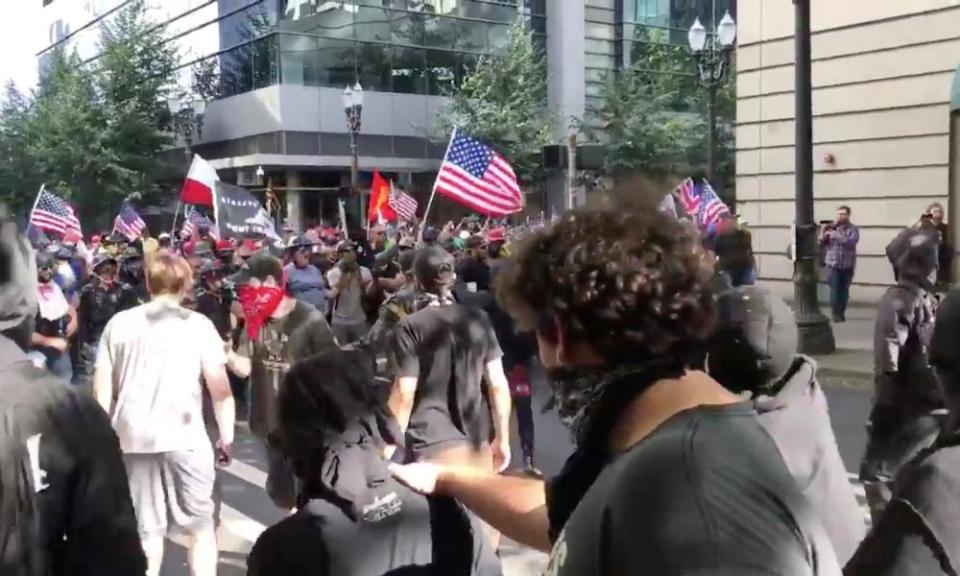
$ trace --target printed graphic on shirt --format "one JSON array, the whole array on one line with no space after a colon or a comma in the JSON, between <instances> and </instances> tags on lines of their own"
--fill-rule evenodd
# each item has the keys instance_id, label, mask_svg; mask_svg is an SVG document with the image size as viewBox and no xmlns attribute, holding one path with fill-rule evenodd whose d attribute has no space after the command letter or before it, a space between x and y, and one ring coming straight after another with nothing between
<instances>
[{"instance_id":1,"label":"printed graphic on shirt","mask_svg":"<svg viewBox=\"0 0 960 576\"><path fill-rule=\"evenodd\" d=\"M269 327L263 328L263 337L262 341L266 352L266 356L263 361L263 365L267 372L271 375L273 383L274 391L278 393L280 383L283 377L290 368L290 364L284 360L284 350L289 339L288 335L279 332Z\"/></svg>"},{"instance_id":2,"label":"printed graphic on shirt","mask_svg":"<svg viewBox=\"0 0 960 576\"><path fill-rule=\"evenodd\" d=\"M565 564L567 557L567 545L565 539L565 529L560 534L552 550L548 564L542 576L559 576Z\"/></svg>"},{"instance_id":3,"label":"printed graphic on shirt","mask_svg":"<svg viewBox=\"0 0 960 576\"><path fill-rule=\"evenodd\" d=\"M402 501L394 491L380 498L377 498L370 504L363 507L363 519L367 522L379 522L389 517L394 516L400 512L402 508Z\"/></svg>"},{"instance_id":4,"label":"printed graphic on shirt","mask_svg":"<svg viewBox=\"0 0 960 576\"><path fill-rule=\"evenodd\" d=\"M40 467L40 459L39 448L42 434L37 434L27 439L26 444L35 491L38 493L50 487L47 481L47 472Z\"/></svg>"}]
</instances>

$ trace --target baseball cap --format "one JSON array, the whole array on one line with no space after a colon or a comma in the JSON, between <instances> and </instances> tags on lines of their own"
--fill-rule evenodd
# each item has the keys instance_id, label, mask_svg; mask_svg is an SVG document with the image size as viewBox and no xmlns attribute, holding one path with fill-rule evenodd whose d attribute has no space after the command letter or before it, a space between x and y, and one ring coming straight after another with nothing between
<instances>
[{"instance_id":1,"label":"baseball cap","mask_svg":"<svg viewBox=\"0 0 960 576\"><path fill-rule=\"evenodd\" d=\"M297 235L291 237L287 242L285 246L287 250L292 250L310 247L316 243L305 235Z\"/></svg>"},{"instance_id":2,"label":"baseball cap","mask_svg":"<svg viewBox=\"0 0 960 576\"><path fill-rule=\"evenodd\" d=\"M398 244L397 244L399 248L415 248L416 242L414 238L410 236L405 236L399 240Z\"/></svg>"},{"instance_id":3,"label":"baseball cap","mask_svg":"<svg viewBox=\"0 0 960 576\"><path fill-rule=\"evenodd\" d=\"M232 241L228 239L221 239L216 242L216 250L217 254L222 253L230 252L234 250L234 246Z\"/></svg>"},{"instance_id":4,"label":"baseball cap","mask_svg":"<svg viewBox=\"0 0 960 576\"><path fill-rule=\"evenodd\" d=\"M244 264L239 271L228 279L238 285L247 283L253 278L263 281L272 276L279 284L283 279L283 266L281 260L262 250L250 257Z\"/></svg>"},{"instance_id":5,"label":"baseball cap","mask_svg":"<svg viewBox=\"0 0 960 576\"><path fill-rule=\"evenodd\" d=\"M503 228L494 228L487 232L486 239L487 242L490 243L505 242L505 232Z\"/></svg>"}]
</instances>

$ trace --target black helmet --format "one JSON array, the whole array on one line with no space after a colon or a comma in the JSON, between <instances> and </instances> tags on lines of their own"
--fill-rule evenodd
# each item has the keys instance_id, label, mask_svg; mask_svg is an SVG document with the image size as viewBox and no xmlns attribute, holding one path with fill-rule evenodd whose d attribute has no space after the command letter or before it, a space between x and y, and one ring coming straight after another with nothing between
<instances>
[{"instance_id":1,"label":"black helmet","mask_svg":"<svg viewBox=\"0 0 960 576\"><path fill-rule=\"evenodd\" d=\"M93 259L91 268L95 273L103 264L110 263L117 264L117 260L115 256L105 251L100 251Z\"/></svg>"},{"instance_id":2,"label":"black helmet","mask_svg":"<svg viewBox=\"0 0 960 576\"><path fill-rule=\"evenodd\" d=\"M427 246L417 251L414 267L416 279L425 290L451 286L455 279L455 261L452 255L447 251L435 246Z\"/></svg>"}]
</instances>

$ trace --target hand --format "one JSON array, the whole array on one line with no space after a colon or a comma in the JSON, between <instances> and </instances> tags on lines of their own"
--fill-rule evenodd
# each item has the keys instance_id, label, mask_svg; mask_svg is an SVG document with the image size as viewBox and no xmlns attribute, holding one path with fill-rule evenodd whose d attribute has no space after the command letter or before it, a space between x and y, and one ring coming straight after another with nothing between
<instances>
[{"instance_id":1,"label":"hand","mask_svg":"<svg viewBox=\"0 0 960 576\"><path fill-rule=\"evenodd\" d=\"M500 473L504 472L510 464L511 458L511 450L509 438L505 438L501 439L496 439L491 446L492 448L493 463L495 472Z\"/></svg>"},{"instance_id":2,"label":"hand","mask_svg":"<svg viewBox=\"0 0 960 576\"><path fill-rule=\"evenodd\" d=\"M45 345L61 353L65 353L69 347L69 342L65 338L55 337L51 337L46 339Z\"/></svg>"},{"instance_id":3,"label":"hand","mask_svg":"<svg viewBox=\"0 0 960 576\"><path fill-rule=\"evenodd\" d=\"M216 458L218 465L225 467L229 465L231 461L231 456L230 451L231 447L229 444L225 444L222 440L218 440L216 447Z\"/></svg>"},{"instance_id":4,"label":"hand","mask_svg":"<svg viewBox=\"0 0 960 576\"><path fill-rule=\"evenodd\" d=\"M431 495L436 493L439 479L441 475L445 470L443 465L433 463L422 462L405 465L390 464L389 469L396 479L413 490L422 494Z\"/></svg>"}]
</instances>

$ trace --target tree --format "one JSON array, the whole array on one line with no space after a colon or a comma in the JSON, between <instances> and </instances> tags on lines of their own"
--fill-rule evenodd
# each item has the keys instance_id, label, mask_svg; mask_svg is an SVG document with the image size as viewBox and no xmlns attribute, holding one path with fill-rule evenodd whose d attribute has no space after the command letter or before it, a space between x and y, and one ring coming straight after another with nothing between
<instances>
[{"instance_id":1,"label":"tree","mask_svg":"<svg viewBox=\"0 0 960 576\"><path fill-rule=\"evenodd\" d=\"M699 83L693 61L686 46L670 43L664 32L637 27L630 55L632 65L627 69L608 75L601 90L601 103L584 124L584 130L590 138L606 143L605 172L615 178L638 172L653 176L697 173L706 163L706 150L708 139L707 112L707 91ZM732 201L734 176L733 125L735 117L734 81L730 81L718 88L716 101L717 131L717 171L713 182L728 202Z\"/></svg>"},{"instance_id":2,"label":"tree","mask_svg":"<svg viewBox=\"0 0 960 576\"><path fill-rule=\"evenodd\" d=\"M503 54L482 57L474 68L467 72L459 89L452 96L451 103L438 114L436 141L446 141L455 126L499 150L513 166L521 183L528 185L542 180L541 154L543 146L550 144L554 120L546 107L546 66L544 58L535 45L531 33L522 22L517 22L511 29L506 50Z\"/></svg>"},{"instance_id":3,"label":"tree","mask_svg":"<svg viewBox=\"0 0 960 576\"><path fill-rule=\"evenodd\" d=\"M31 194L36 194L39 184L36 177L36 168L28 150L30 137L27 131L31 112L30 103L17 89L13 82L8 82L0 108L0 202L4 203L16 214L24 214L29 210Z\"/></svg>"},{"instance_id":4,"label":"tree","mask_svg":"<svg viewBox=\"0 0 960 576\"><path fill-rule=\"evenodd\" d=\"M119 12L116 18L106 21L101 27L100 53L95 74L97 86L105 114L104 152L109 163L107 173L101 183L105 189L98 199L114 207L127 196L147 193L154 187L153 171L158 153L172 143L170 132L172 121L168 103L174 93L175 75L178 59L174 44L165 41L163 31L145 18L143 0L134 0ZM84 202L96 202L95 198L82 198Z\"/></svg>"},{"instance_id":5,"label":"tree","mask_svg":"<svg viewBox=\"0 0 960 576\"><path fill-rule=\"evenodd\" d=\"M26 124L28 164L34 168L38 188L41 183L73 200L78 207L82 219L90 219L106 208L105 197L110 194L101 182L109 180L110 155L105 145L106 114L96 93L94 76L82 66L77 54L68 55L59 50L52 55L49 66L38 85Z\"/></svg>"},{"instance_id":6,"label":"tree","mask_svg":"<svg viewBox=\"0 0 960 576\"><path fill-rule=\"evenodd\" d=\"M72 201L86 224L106 225L124 198L149 193L154 187L154 172L158 153L171 144L170 128L171 118L167 103L173 93L176 59L174 48L164 40L161 31L145 20L143 0L134 0L118 12L114 19L101 24L100 56L92 62L83 62L78 56L59 49L52 53L33 94L27 98L8 86L0 111L0 196L18 208L28 209L41 183Z\"/></svg>"}]
</instances>

